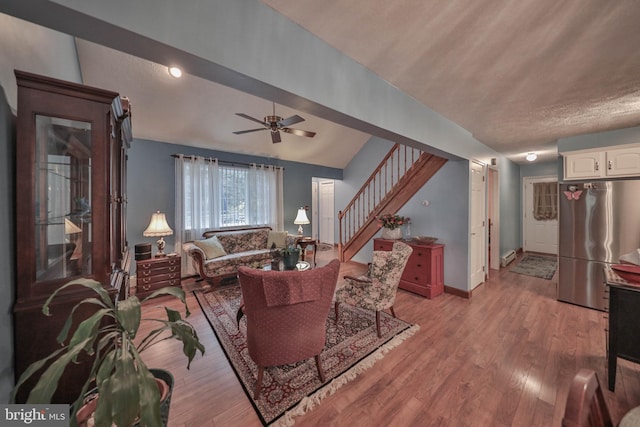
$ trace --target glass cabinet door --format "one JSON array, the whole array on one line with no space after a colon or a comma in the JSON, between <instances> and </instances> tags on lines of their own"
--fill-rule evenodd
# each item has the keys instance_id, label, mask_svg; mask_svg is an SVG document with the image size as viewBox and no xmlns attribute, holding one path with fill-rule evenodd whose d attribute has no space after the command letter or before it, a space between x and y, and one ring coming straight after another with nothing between
<instances>
[{"instance_id":1,"label":"glass cabinet door","mask_svg":"<svg viewBox=\"0 0 640 427\"><path fill-rule=\"evenodd\" d=\"M91 123L36 114L35 139L35 216L35 242L36 282L91 275L92 215L91 203L92 189L91 173L92 165L92 140Z\"/></svg>"}]
</instances>

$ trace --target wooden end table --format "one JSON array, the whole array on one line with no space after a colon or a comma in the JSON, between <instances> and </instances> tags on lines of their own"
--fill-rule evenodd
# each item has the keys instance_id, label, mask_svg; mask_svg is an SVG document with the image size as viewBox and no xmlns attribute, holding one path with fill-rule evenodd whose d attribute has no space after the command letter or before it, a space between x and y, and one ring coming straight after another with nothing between
<instances>
[{"instance_id":1,"label":"wooden end table","mask_svg":"<svg viewBox=\"0 0 640 427\"><path fill-rule=\"evenodd\" d=\"M305 254L307 246L313 246L313 257L314 267L316 264L317 242L317 240L310 237L301 237L297 239L296 244L301 246L302 251L301 260L305 262Z\"/></svg>"}]
</instances>

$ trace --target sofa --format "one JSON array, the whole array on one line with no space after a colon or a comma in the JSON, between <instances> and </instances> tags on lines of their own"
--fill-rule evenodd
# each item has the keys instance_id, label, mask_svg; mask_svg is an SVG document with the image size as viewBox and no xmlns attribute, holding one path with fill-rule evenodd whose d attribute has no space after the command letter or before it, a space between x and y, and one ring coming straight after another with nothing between
<instances>
[{"instance_id":1,"label":"sofa","mask_svg":"<svg viewBox=\"0 0 640 427\"><path fill-rule=\"evenodd\" d=\"M272 261L274 253L271 247L282 248L296 244L297 236L288 234L284 231L280 232L274 231L269 227L214 230L204 231L202 240L190 241L183 244L183 250L191 259L194 267L201 279L215 285L226 279L237 277L238 266L246 266L254 268L260 268L268 264Z\"/></svg>"}]
</instances>

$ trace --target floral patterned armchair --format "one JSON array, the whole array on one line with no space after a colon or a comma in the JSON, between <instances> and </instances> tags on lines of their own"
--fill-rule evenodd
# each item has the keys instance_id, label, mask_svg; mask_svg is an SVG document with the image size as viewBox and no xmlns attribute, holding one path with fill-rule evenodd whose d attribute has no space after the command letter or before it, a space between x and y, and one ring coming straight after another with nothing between
<instances>
[{"instance_id":1,"label":"floral patterned armchair","mask_svg":"<svg viewBox=\"0 0 640 427\"><path fill-rule=\"evenodd\" d=\"M380 312L388 308L395 318L393 307L398 286L407 261L412 252L412 247L401 242L395 242L391 251L373 251L373 260L366 275L358 277L344 276L346 283L336 291L335 300L336 323L339 316L339 304L343 303L367 309L376 311L376 324L378 337L381 337L380 320Z\"/></svg>"}]
</instances>

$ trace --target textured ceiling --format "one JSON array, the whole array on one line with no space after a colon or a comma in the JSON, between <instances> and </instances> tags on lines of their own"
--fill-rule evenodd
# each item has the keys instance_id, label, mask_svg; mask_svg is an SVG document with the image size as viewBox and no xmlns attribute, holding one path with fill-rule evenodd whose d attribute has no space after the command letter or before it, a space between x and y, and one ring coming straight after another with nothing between
<instances>
[{"instance_id":1,"label":"textured ceiling","mask_svg":"<svg viewBox=\"0 0 640 427\"><path fill-rule=\"evenodd\" d=\"M422 0L404 1L368 0L336 0L325 2L310 0L262 0L268 5L413 97L471 132L475 138L520 163L527 151L545 150L555 158L557 138L640 125L640 1L568 0L522 0L509 2L502 0Z\"/></svg>"}]
</instances>

